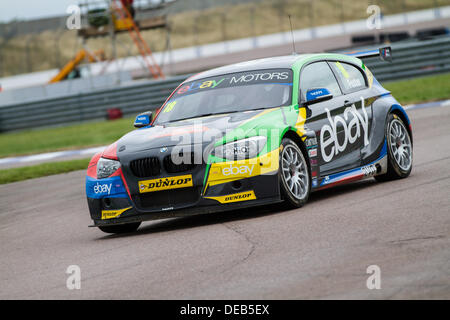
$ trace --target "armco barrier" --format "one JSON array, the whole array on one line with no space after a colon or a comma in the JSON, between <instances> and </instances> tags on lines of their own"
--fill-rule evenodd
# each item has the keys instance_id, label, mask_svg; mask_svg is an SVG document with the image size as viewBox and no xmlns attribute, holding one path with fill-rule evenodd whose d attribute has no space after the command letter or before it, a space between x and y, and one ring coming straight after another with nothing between
<instances>
[{"instance_id":1,"label":"armco barrier","mask_svg":"<svg viewBox=\"0 0 450 320\"><path fill-rule=\"evenodd\" d=\"M124 115L128 115L158 108L178 84L188 77L185 75L159 81L147 81L125 86L75 95L69 95L52 99L37 100L29 102L0 106L0 131L6 131L82 121L102 118L106 116L107 108L120 108ZM423 41L411 41L392 45L393 63L383 62L375 58L365 60L366 64L380 81L400 79L450 71L450 37L447 36Z\"/></svg>"},{"instance_id":2,"label":"armco barrier","mask_svg":"<svg viewBox=\"0 0 450 320\"><path fill-rule=\"evenodd\" d=\"M143 111L154 110L161 106L165 100L176 87L180 83L185 80L187 76L177 76L166 80L141 82L132 85L95 91L87 93L74 95L69 95L53 99L46 99L33 101L25 103L7 105L0 108L0 130L5 131L28 128L83 121L94 119L105 118L109 108L120 108L124 115L135 114Z\"/></svg>"},{"instance_id":3,"label":"armco barrier","mask_svg":"<svg viewBox=\"0 0 450 320\"><path fill-rule=\"evenodd\" d=\"M406 79L412 77L448 72L450 71L450 35L429 40L421 41L415 41L403 43L392 44L392 53L393 59L392 63L387 63L375 58L365 60L365 63L370 69L379 81Z\"/></svg>"}]
</instances>

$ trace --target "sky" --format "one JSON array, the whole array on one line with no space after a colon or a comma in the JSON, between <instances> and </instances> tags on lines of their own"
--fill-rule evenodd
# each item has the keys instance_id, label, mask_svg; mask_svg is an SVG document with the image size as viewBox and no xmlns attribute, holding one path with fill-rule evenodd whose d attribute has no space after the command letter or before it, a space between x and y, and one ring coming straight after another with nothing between
<instances>
[{"instance_id":1,"label":"sky","mask_svg":"<svg viewBox=\"0 0 450 320\"><path fill-rule=\"evenodd\" d=\"M67 7L72 4L78 4L78 0L0 0L0 22L8 22L16 18L19 19L31 19L61 15L65 15Z\"/></svg>"},{"instance_id":2,"label":"sky","mask_svg":"<svg viewBox=\"0 0 450 320\"><path fill-rule=\"evenodd\" d=\"M14 19L26 20L47 17L66 15L68 15L66 11L70 5L75 5L86 2L86 0L10 0L0 0L0 22L8 22ZM159 3L161 0L150 0L150 2ZM99 2L103 0L95 0Z\"/></svg>"}]
</instances>

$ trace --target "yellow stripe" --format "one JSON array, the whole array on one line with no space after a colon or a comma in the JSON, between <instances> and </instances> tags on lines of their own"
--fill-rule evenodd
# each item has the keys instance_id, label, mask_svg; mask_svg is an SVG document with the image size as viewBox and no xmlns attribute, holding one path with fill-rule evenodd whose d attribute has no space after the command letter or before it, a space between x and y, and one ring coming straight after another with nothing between
<instances>
[{"instance_id":1,"label":"yellow stripe","mask_svg":"<svg viewBox=\"0 0 450 320\"><path fill-rule=\"evenodd\" d=\"M369 88L371 88L373 84L373 75L372 73L367 66L365 66L367 78L368 78L369 86Z\"/></svg>"},{"instance_id":2,"label":"yellow stripe","mask_svg":"<svg viewBox=\"0 0 450 320\"><path fill-rule=\"evenodd\" d=\"M276 149L257 158L256 158L218 163L211 164L205 190L210 186L231 182L233 181L265 174L277 172L279 167L279 148Z\"/></svg>"},{"instance_id":3,"label":"yellow stripe","mask_svg":"<svg viewBox=\"0 0 450 320\"><path fill-rule=\"evenodd\" d=\"M306 134L305 136L306 131L304 127L304 126L306 119L306 108L304 107L300 107L298 111L298 116L297 121L295 125L296 131L297 129L297 133L304 141L306 138Z\"/></svg>"},{"instance_id":4,"label":"yellow stripe","mask_svg":"<svg viewBox=\"0 0 450 320\"><path fill-rule=\"evenodd\" d=\"M348 73L345 69L341 64L340 62L337 62L335 63L336 65L342 73L345 78L349 78L349 74Z\"/></svg>"},{"instance_id":5,"label":"yellow stripe","mask_svg":"<svg viewBox=\"0 0 450 320\"><path fill-rule=\"evenodd\" d=\"M124 212L132 208L133 207L127 207L129 208L111 210L102 210L102 220L116 218L122 214Z\"/></svg>"},{"instance_id":6,"label":"yellow stripe","mask_svg":"<svg viewBox=\"0 0 450 320\"><path fill-rule=\"evenodd\" d=\"M268 113L273 111L277 109L279 109L279 107L275 108L267 109L261 112L240 124L238 128L247 123Z\"/></svg>"},{"instance_id":7,"label":"yellow stripe","mask_svg":"<svg viewBox=\"0 0 450 320\"><path fill-rule=\"evenodd\" d=\"M255 200L256 198L255 194L253 190L252 190L250 191L249 191L233 194L223 196L213 197L204 197L207 199L212 199L217 201L223 204L228 203L238 202L242 201Z\"/></svg>"}]
</instances>

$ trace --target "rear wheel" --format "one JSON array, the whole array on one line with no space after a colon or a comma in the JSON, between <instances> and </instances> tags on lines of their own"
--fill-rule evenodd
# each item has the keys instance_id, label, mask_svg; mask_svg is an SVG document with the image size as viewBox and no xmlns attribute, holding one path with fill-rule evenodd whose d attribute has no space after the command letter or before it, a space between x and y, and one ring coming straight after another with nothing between
<instances>
[{"instance_id":1,"label":"rear wheel","mask_svg":"<svg viewBox=\"0 0 450 320\"><path fill-rule=\"evenodd\" d=\"M137 222L135 223L121 224L117 225L105 226L99 226L99 229L104 232L107 233L120 234L133 232L137 230L141 223L142 222Z\"/></svg>"},{"instance_id":2,"label":"rear wheel","mask_svg":"<svg viewBox=\"0 0 450 320\"><path fill-rule=\"evenodd\" d=\"M311 184L310 171L304 154L294 141L288 138L284 138L282 141L282 150L280 154L279 177L281 194L285 202L288 207L301 207L307 202L311 189Z\"/></svg>"},{"instance_id":3,"label":"rear wheel","mask_svg":"<svg viewBox=\"0 0 450 320\"><path fill-rule=\"evenodd\" d=\"M385 136L387 141L388 163L388 169L386 174L381 175L374 177L378 181L386 181L404 178L408 177L412 169L412 152L413 152L411 140L409 133L403 121L399 117L394 114L389 114Z\"/></svg>"}]
</instances>

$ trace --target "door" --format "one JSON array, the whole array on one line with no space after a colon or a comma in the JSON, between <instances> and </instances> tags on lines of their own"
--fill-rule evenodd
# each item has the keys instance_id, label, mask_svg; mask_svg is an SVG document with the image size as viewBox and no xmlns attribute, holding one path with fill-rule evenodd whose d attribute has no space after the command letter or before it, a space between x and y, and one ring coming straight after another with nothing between
<instances>
[{"instance_id":1,"label":"door","mask_svg":"<svg viewBox=\"0 0 450 320\"><path fill-rule=\"evenodd\" d=\"M318 88L326 88L334 97L329 100L308 105L307 117L305 127L315 132L318 143L317 152L317 156L319 168L319 176L324 176L359 166L360 160L360 154L359 150L355 145L356 141L352 135L350 138L348 130L349 125L353 126L352 119L346 112L346 96L344 96L335 75L326 61L322 61L312 63L306 66L301 70L300 81L300 90L301 102L306 102L306 94L308 90Z\"/></svg>"},{"instance_id":2,"label":"door","mask_svg":"<svg viewBox=\"0 0 450 320\"><path fill-rule=\"evenodd\" d=\"M348 118L347 137L349 144L349 151L358 150L360 153L363 148L369 145L370 133L372 118L372 101L367 79L364 72L361 69L354 65L340 61L330 61L328 62L336 76L345 97L344 102L345 105L344 116Z\"/></svg>"}]
</instances>

